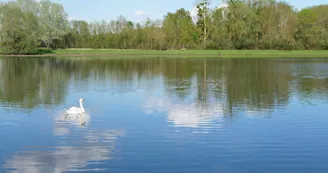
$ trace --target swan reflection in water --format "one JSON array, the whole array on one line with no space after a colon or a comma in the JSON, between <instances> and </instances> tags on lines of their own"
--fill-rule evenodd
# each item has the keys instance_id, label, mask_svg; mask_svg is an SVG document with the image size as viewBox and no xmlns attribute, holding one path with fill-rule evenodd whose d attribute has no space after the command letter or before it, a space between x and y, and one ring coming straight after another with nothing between
<instances>
[{"instance_id":1,"label":"swan reflection in water","mask_svg":"<svg viewBox=\"0 0 328 173\"><path fill-rule=\"evenodd\" d=\"M78 114L68 114L65 112L59 112L59 113L54 119L55 125L54 132L54 136L59 136L68 135L70 132L71 126L72 126L77 129L86 128L86 127L91 120L91 117L89 113L87 112L82 113Z\"/></svg>"},{"instance_id":2,"label":"swan reflection in water","mask_svg":"<svg viewBox=\"0 0 328 173\"><path fill-rule=\"evenodd\" d=\"M57 138L53 146L46 147L45 151L43 147L35 147L22 151L18 151L11 157L4 160L4 168L8 170L13 170L10 172L25 173L58 173L72 171L72 172L79 171L92 171L107 170L106 164L101 164L111 159L114 151L116 142L118 138L124 136L124 132L122 129L110 130L89 130L86 125L90 120L90 115L86 112L82 114L69 115L64 112L62 112L54 118L55 127L54 125L54 136L71 136L67 138ZM88 165L92 163L94 165L99 164L98 168L89 170ZM75 133L74 129L85 127L85 130ZM36 148L43 148L39 150Z\"/></svg>"},{"instance_id":3,"label":"swan reflection in water","mask_svg":"<svg viewBox=\"0 0 328 173\"><path fill-rule=\"evenodd\" d=\"M78 124L83 126L91 120L91 117L89 113L88 112L84 112L84 113L75 114L71 114L61 113L58 118L60 118L62 121L71 122L77 125Z\"/></svg>"}]
</instances>

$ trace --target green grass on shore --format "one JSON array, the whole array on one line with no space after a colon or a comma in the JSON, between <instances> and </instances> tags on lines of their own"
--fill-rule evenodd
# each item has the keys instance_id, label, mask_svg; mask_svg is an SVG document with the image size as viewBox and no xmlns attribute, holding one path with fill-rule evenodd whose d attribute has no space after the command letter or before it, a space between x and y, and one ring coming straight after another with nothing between
<instances>
[{"instance_id":1,"label":"green grass on shore","mask_svg":"<svg viewBox=\"0 0 328 173\"><path fill-rule=\"evenodd\" d=\"M292 51L270 50L183 50L146 50L124 49L60 49L51 51L45 51L40 48L40 52L47 52L45 53L40 53L37 55L27 55L30 56L40 56L71 57L128 57L159 57L168 58L172 57L191 58L328 58L328 51L320 50L302 50L298 51L294 50ZM28 56L26 55L19 55L22 56Z\"/></svg>"}]
</instances>

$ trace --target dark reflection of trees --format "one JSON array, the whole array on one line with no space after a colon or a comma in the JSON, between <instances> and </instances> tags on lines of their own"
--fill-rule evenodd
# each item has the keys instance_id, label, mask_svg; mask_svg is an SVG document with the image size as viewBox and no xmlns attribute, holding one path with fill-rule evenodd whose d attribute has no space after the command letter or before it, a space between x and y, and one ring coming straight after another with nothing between
<instances>
[{"instance_id":1,"label":"dark reflection of trees","mask_svg":"<svg viewBox=\"0 0 328 173\"><path fill-rule=\"evenodd\" d=\"M197 82L197 103L204 105L207 105L208 97L211 96L221 100L226 96L227 104L230 108L245 104L251 107L258 108L264 108L271 109L274 104L285 104L288 102L289 94L289 83L291 78L288 69L290 65L266 60L242 60L235 59L215 60L211 59L203 60L180 60L169 60L165 66L164 76L167 78L166 81L167 88L177 87L178 88L190 88L190 85L185 85L186 82L181 82L187 79L191 79L195 75ZM170 89L170 92L179 92L175 95L181 95L180 90L178 91ZM183 86L179 86L179 84L185 84Z\"/></svg>"},{"instance_id":2,"label":"dark reflection of trees","mask_svg":"<svg viewBox=\"0 0 328 173\"><path fill-rule=\"evenodd\" d=\"M192 101L202 107L208 105L208 100L213 98L224 102L231 114L235 108L242 108L246 106L252 109L273 109L275 105L286 105L289 99L295 77L299 78L299 75L311 75L315 67L307 65L299 66L295 66L296 62L262 59L157 59L101 59L95 58L81 59L21 58L6 58L1 60L0 99L8 103L18 104L25 108L32 108L42 104L50 104L61 103L64 99L69 80L89 82L97 81L104 88L113 89L117 92L124 92L133 90L136 87L144 87L144 89L153 89L154 81L155 78L162 77L166 92L170 97L174 96L184 101L191 93L196 92L196 98ZM318 90L324 90L327 83L326 79L297 79L296 89L304 93L318 92Z\"/></svg>"},{"instance_id":3,"label":"dark reflection of trees","mask_svg":"<svg viewBox=\"0 0 328 173\"><path fill-rule=\"evenodd\" d=\"M56 59L50 59L44 60L40 59L6 58L1 60L0 77L2 78L0 82L0 99L10 104L20 105L23 108L33 108L41 104L49 105L59 103L63 101L65 94L65 90L64 90L69 79L69 74L65 73L62 69L61 65L58 65Z\"/></svg>"},{"instance_id":4,"label":"dark reflection of trees","mask_svg":"<svg viewBox=\"0 0 328 173\"><path fill-rule=\"evenodd\" d=\"M328 66L327 62L323 60L317 60L313 62L300 62L293 66L293 69L292 69L295 80L295 87L298 94L299 98L304 99L312 98L321 99L321 98L326 99L328 96Z\"/></svg>"},{"instance_id":5,"label":"dark reflection of trees","mask_svg":"<svg viewBox=\"0 0 328 173\"><path fill-rule=\"evenodd\" d=\"M283 63L276 63L275 61L263 60L236 60L229 63L230 69L226 76L227 80L227 90L226 90L229 103L232 106L241 104L245 104L251 107L258 108L271 109L274 105L278 104L282 105L287 103L289 98L290 88L289 90L290 75L288 72L288 65L284 65Z\"/></svg>"},{"instance_id":6,"label":"dark reflection of trees","mask_svg":"<svg viewBox=\"0 0 328 173\"><path fill-rule=\"evenodd\" d=\"M169 61L166 61L168 60L162 61L162 71L164 78L164 83L166 87L166 89L170 95L176 95L179 99L183 100L190 94L191 90L191 86L192 82L191 82L193 74L193 72L189 70L190 66L190 64L186 63L186 61L182 59L173 59Z\"/></svg>"}]
</instances>

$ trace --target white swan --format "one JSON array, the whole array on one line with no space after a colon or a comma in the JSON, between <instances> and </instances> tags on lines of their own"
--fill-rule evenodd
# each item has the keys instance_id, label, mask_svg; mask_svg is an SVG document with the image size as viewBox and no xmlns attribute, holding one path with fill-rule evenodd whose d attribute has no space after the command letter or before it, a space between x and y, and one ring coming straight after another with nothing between
<instances>
[{"instance_id":1,"label":"white swan","mask_svg":"<svg viewBox=\"0 0 328 173\"><path fill-rule=\"evenodd\" d=\"M82 97L79 101L80 105L80 109L79 107L71 107L71 108L67 110L65 108L66 113L69 114L80 114L85 112L83 105L84 100Z\"/></svg>"}]
</instances>

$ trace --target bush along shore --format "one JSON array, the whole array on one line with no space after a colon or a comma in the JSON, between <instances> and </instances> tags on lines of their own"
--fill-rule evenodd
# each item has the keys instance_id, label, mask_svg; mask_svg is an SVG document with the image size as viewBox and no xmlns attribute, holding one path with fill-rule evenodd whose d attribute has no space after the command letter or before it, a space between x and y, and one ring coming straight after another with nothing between
<instances>
[{"instance_id":1,"label":"bush along shore","mask_svg":"<svg viewBox=\"0 0 328 173\"><path fill-rule=\"evenodd\" d=\"M165 58L328 58L328 51L322 50L295 50L291 51L275 50L167 50L163 51L157 50L148 50L126 49L56 49L58 50L46 51L42 51L42 53L25 55L26 54L16 55L2 55L5 57L95 57L118 58L120 57L125 58L152 58L156 57Z\"/></svg>"}]
</instances>

